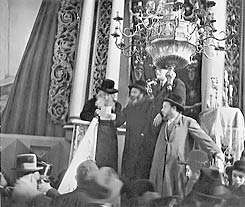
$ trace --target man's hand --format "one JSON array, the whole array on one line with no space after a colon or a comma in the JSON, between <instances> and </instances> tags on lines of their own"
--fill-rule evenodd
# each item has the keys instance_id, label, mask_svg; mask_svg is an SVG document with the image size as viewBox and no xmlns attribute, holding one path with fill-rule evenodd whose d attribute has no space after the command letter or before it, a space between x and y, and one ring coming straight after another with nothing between
<instances>
[{"instance_id":1,"label":"man's hand","mask_svg":"<svg viewBox=\"0 0 245 207\"><path fill-rule=\"evenodd\" d=\"M104 107L101 109L96 109L95 113L99 115L97 116L99 116L101 120L115 120L116 118L116 114L112 113L107 113L107 112Z\"/></svg>"},{"instance_id":2,"label":"man's hand","mask_svg":"<svg viewBox=\"0 0 245 207\"><path fill-rule=\"evenodd\" d=\"M52 188L49 182L47 182L41 181L41 182L38 186L38 190L43 193L46 193L48 190L52 189Z\"/></svg>"},{"instance_id":3,"label":"man's hand","mask_svg":"<svg viewBox=\"0 0 245 207\"><path fill-rule=\"evenodd\" d=\"M160 125L163 119L160 113L158 113L154 119L153 122L153 126L157 127L158 126Z\"/></svg>"}]
</instances>

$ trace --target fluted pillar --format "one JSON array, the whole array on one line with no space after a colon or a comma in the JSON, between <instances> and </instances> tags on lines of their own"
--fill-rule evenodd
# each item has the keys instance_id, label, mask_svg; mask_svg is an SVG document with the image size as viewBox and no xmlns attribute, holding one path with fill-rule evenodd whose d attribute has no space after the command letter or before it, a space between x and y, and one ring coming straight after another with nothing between
<instances>
[{"instance_id":1,"label":"fluted pillar","mask_svg":"<svg viewBox=\"0 0 245 207\"><path fill-rule=\"evenodd\" d=\"M115 81L115 87L118 88L119 83L120 65L120 61L121 51L116 47L115 42L115 38L110 35L108 53L107 65L106 72L106 77ZM116 26L117 26L117 22L113 20L114 16L115 18L117 14L117 11L120 17L124 17L124 7L125 1L123 0L113 0L112 3L112 11L111 20L110 33L111 35L114 31Z\"/></svg>"},{"instance_id":2,"label":"fluted pillar","mask_svg":"<svg viewBox=\"0 0 245 207\"><path fill-rule=\"evenodd\" d=\"M95 0L84 0L83 5L82 18L81 16L80 28L79 41L75 71L73 78L73 82L71 98L70 109L70 120L74 119L79 118L79 116L85 101L86 90L87 84L88 69L90 53L91 42L93 25L94 16Z\"/></svg>"},{"instance_id":3,"label":"fluted pillar","mask_svg":"<svg viewBox=\"0 0 245 207\"><path fill-rule=\"evenodd\" d=\"M225 56L225 52L216 50L211 46L207 46L204 51L205 53L202 57L202 83L201 87L202 93L202 111L206 110L213 107L218 107L223 105L222 100L224 80L224 70ZM216 5L211 9L214 14L214 19L217 19L213 26L218 30L214 35L221 38L224 34L219 33L226 30L226 0L220 1L221 0L216 0ZM219 42L209 39L206 43L206 45L213 44L219 44L220 46L224 46L225 42ZM217 89L217 94L216 92Z\"/></svg>"}]
</instances>

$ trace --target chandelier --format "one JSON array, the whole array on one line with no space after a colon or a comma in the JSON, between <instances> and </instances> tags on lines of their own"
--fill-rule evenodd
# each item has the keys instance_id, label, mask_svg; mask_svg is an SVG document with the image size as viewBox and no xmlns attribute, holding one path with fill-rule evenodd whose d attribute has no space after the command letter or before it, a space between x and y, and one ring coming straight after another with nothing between
<instances>
[{"instance_id":1,"label":"chandelier","mask_svg":"<svg viewBox=\"0 0 245 207\"><path fill-rule=\"evenodd\" d=\"M131 1L130 13L131 21L130 26L123 29L122 30L123 18L118 15L113 19L116 23L115 31L111 34L115 39L115 43L125 56L133 57L142 65L148 54L152 57L154 65L178 64L182 67L197 61L202 53L208 57L208 56L205 52L205 47L214 47L215 50L224 51L225 49L222 42L233 35L226 35L225 32L221 32L216 36L217 31L214 27L215 20L211 8L215 6L215 1L199 0L150 0L146 1Z\"/></svg>"}]
</instances>

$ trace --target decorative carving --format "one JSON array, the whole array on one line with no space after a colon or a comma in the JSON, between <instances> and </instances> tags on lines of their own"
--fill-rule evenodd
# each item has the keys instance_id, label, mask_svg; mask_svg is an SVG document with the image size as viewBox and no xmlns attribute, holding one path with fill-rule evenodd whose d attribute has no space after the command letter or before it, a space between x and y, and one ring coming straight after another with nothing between
<instances>
[{"instance_id":1,"label":"decorative carving","mask_svg":"<svg viewBox=\"0 0 245 207\"><path fill-rule=\"evenodd\" d=\"M101 84L106 75L106 67L107 63L108 51L110 32L111 17L112 7L112 0L101 0L100 2L99 0L98 17L98 21L96 27L95 51L94 55L93 56L93 64L91 73L90 86L90 94L91 96L95 94L97 89Z\"/></svg>"},{"instance_id":2,"label":"decorative carving","mask_svg":"<svg viewBox=\"0 0 245 207\"><path fill-rule=\"evenodd\" d=\"M55 123L64 123L68 114L70 91L71 93L72 76L75 60L75 55L78 36L80 17L80 1L66 0L61 0L61 6L58 13L58 27L54 47L53 64L51 68L51 76L49 92L48 108L48 112Z\"/></svg>"},{"instance_id":3,"label":"decorative carving","mask_svg":"<svg viewBox=\"0 0 245 207\"><path fill-rule=\"evenodd\" d=\"M227 18L226 23L227 27L226 29L228 34L231 33L235 35L233 39L228 39L226 42L226 50L227 52L225 58L225 69L228 73L228 78L230 86L229 87L232 94L230 94L232 98L230 101L229 105L232 106L238 107L239 103L239 97L238 93L239 83L239 71L240 53L239 55L240 49L240 44L241 30L240 32L241 24L241 18L240 20L241 10L242 7L241 2L243 0L227 0Z\"/></svg>"}]
</instances>

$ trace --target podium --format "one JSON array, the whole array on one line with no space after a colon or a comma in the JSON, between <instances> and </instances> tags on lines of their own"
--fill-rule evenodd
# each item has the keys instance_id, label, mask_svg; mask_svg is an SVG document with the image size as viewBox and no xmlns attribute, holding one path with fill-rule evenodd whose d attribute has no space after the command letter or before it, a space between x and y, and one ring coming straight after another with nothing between
<instances>
[{"instance_id":1,"label":"podium","mask_svg":"<svg viewBox=\"0 0 245 207\"><path fill-rule=\"evenodd\" d=\"M221 107L205 111L200 113L200 124L202 128L217 144L221 149L226 149L232 156L234 161L239 160L243 150L244 150L245 130L244 118L242 113L239 108L225 107ZM226 151L225 154L226 156Z\"/></svg>"}]
</instances>

